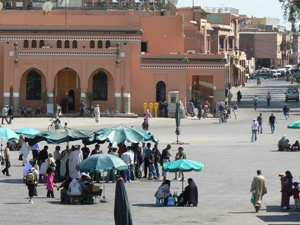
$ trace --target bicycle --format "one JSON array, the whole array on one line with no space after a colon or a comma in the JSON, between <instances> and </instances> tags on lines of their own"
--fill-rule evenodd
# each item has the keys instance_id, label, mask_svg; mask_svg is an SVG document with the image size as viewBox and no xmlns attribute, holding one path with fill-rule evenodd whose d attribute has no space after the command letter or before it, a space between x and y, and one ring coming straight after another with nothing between
<instances>
[{"instance_id":1,"label":"bicycle","mask_svg":"<svg viewBox=\"0 0 300 225\"><path fill-rule=\"evenodd\" d=\"M50 119L51 123L48 127L47 129L48 131L53 130L55 130L62 129L62 125L59 123L61 123L58 117Z\"/></svg>"}]
</instances>

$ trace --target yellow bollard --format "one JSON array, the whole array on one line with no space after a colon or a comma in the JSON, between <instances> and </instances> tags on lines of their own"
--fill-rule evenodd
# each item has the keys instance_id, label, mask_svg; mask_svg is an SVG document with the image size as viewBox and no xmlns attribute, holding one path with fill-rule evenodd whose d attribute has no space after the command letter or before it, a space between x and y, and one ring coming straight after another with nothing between
<instances>
[{"instance_id":1,"label":"yellow bollard","mask_svg":"<svg viewBox=\"0 0 300 225\"><path fill-rule=\"evenodd\" d=\"M158 115L158 103L154 103L155 117L159 116Z\"/></svg>"},{"instance_id":2,"label":"yellow bollard","mask_svg":"<svg viewBox=\"0 0 300 225\"><path fill-rule=\"evenodd\" d=\"M151 115L152 115L153 105L153 103L149 103L149 110Z\"/></svg>"},{"instance_id":3,"label":"yellow bollard","mask_svg":"<svg viewBox=\"0 0 300 225\"><path fill-rule=\"evenodd\" d=\"M143 103L144 112L145 114L148 107L148 103Z\"/></svg>"}]
</instances>

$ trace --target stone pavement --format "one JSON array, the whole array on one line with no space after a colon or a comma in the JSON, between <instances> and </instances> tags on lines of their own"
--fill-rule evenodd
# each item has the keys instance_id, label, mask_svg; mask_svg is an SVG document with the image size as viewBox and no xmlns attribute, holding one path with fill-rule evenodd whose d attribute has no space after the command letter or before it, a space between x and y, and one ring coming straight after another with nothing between
<instances>
[{"instance_id":1,"label":"stone pavement","mask_svg":"<svg viewBox=\"0 0 300 225\"><path fill-rule=\"evenodd\" d=\"M232 89L235 99L238 88L243 92L243 98L239 108L237 119L229 119L227 123L220 124L217 118L199 120L192 118L181 120L181 134L178 140L184 142L184 147L188 159L196 160L204 163L204 169L200 172L185 173L185 178L193 178L198 186L199 196L199 207L156 207L154 194L162 181L150 181L143 179L125 184L131 206L134 225L196 224L300 224L300 212L293 209L283 212L280 207L280 183L278 174L287 170L291 171L294 177L294 181L300 181L299 160L300 152L277 152L277 142L284 133L293 142L299 138L299 130L288 130L285 126L299 118L299 103L293 102L288 103L292 110L288 120L284 120L281 110L284 103L284 93L285 87L290 85L281 79L263 80L261 85L257 86L254 81L246 86ZM12 152L12 158L11 177L0 175L0 190L2 194L0 202L1 220L0 224L37 224L44 223L48 225L65 223L76 224L97 224L110 225L114 224L114 200L115 184L110 183L105 185L108 203L99 203L99 197L96 204L88 205L63 205L59 203L59 194L56 190L54 199L46 198L46 192L45 185L41 184L38 188L38 196L34 200L34 204L28 204L27 189L22 182L22 169L21 162L17 160L18 152ZM94 120L89 118L62 118L62 123L68 122L69 127L96 130L106 127L120 124L141 127L143 118L102 118L100 123L96 124ZM175 120L166 118L151 118L150 123L150 132L160 139L159 147L161 151L168 143L176 142L175 127ZM263 200L262 208L257 214L250 202L250 185L257 169L261 169L267 183L268 191ZM17 118L8 127L14 129L28 126L44 131L50 123L48 118ZM261 111L264 117L263 134L259 135L257 142L250 143L252 117L257 117ZM275 113L278 121L275 132L271 134L270 129L267 125L267 119L271 112ZM256 93L261 99L256 113L252 105L252 98ZM172 192L176 191L180 193L182 184L178 181L171 181L171 188ZM267 107L265 96L270 90L272 97L271 108ZM173 159L179 145L173 144L171 153ZM49 152L54 151L55 145L49 145ZM174 174L168 173L168 179L174 179ZM101 147L105 152L107 144L103 144ZM66 146L62 144L62 149ZM188 182L184 182L185 187ZM291 201L293 208L293 199Z\"/></svg>"}]
</instances>

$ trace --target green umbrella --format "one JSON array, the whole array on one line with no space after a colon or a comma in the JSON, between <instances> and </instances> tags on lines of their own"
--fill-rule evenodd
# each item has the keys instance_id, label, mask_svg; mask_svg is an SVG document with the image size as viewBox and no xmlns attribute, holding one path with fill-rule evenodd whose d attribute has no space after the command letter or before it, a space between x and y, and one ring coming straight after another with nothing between
<instances>
[{"instance_id":1,"label":"green umbrella","mask_svg":"<svg viewBox=\"0 0 300 225\"><path fill-rule=\"evenodd\" d=\"M292 129L300 129L300 120L299 120L297 121L296 121L288 125L287 128Z\"/></svg>"},{"instance_id":2,"label":"green umbrella","mask_svg":"<svg viewBox=\"0 0 300 225\"><path fill-rule=\"evenodd\" d=\"M178 139L178 135L182 134L180 132L180 122L181 118L180 109L180 104L179 102L177 103L176 104L175 118L176 122L176 128L175 132L177 136L177 141Z\"/></svg>"},{"instance_id":3,"label":"green umbrella","mask_svg":"<svg viewBox=\"0 0 300 225\"><path fill-rule=\"evenodd\" d=\"M58 144L71 141L82 140L93 140L96 134L92 131L66 128L64 129L53 130L42 132L37 134L32 137L27 137L26 140L29 144L31 146L41 141L45 141L49 144Z\"/></svg>"},{"instance_id":4,"label":"green umbrella","mask_svg":"<svg viewBox=\"0 0 300 225\"><path fill-rule=\"evenodd\" d=\"M169 172L180 172L178 171L187 172L194 171L198 172L202 170L204 166L202 163L195 161L184 159L180 159L178 160L177 160L169 162L165 162L163 165L163 170ZM183 189L183 178L182 180L182 191Z\"/></svg>"},{"instance_id":5,"label":"green umbrella","mask_svg":"<svg viewBox=\"0 0 300 225\"><path fill-rule=\"evenodd\" d=\"M131 212L130 205L127 194L126 190L122 177L119 177L116 183L115 198L114 213L115 225L132 225L132 216Z\"/></svg>"},{"instance_id":6,"label":"green umbrella","mask_svg":"<svg viewBox=\"0 0 300 225\"><path fill-rule=\"evenodd\" d=\"M95 132L96 137L94 141L97 142L104 142L104 141L112 143L116 142L117 144L124 143L125 141L133 143L137 143L147 141L151 141L157 144L159 140L154 136L150 133L147 132L142 129L139 128L129 127L121 125L122 126L118 126L110 128L104 128Z\"/></svg>"},{"instance_id":7,"label":"green umbrella","mask_svg":"<svg viewBox=\"0 0 300 225\"><path fill-rule=\"evenodd\" d=\"M86 172L90 173L97 172L101 172L108 171L114 168L118 170L123 170L128 169L128 165L126 165L122 159L112 154L94 154L96 155L92 155L84 160L76 166L76 169L81 172Z\"/></svg>"},{"instance_id":8,"label":"green umbrella","mask_svg":"<svg viewBox=\"0 0 300 225\"><path fill-rule=\"evenodd\" d=\"M90 173L97 172L101 172L108 171L114 168L118 170L124 170L128 169L128 165L126 165L122 159L114 155L110 154L96 154L87 158L80 163L76 166L76 169L81 172L86 172ZM104 182L103 189L104 189L103 200L100 201L102 202L107 202L105 195L105 184ZM104 175L103 178L104 180Z\"/></svg>"}]
</instances>

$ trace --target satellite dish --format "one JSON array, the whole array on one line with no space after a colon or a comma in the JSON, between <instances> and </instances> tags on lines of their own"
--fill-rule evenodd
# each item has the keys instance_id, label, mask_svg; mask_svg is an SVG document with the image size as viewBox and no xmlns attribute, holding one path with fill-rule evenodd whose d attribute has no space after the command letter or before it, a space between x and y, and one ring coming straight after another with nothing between
<instances>
[{"instance_id":1,"label":"satellite dish","mask_svg":"<svg viewBox=\"0 0 300 225\"><path fill-rule=\"evenodd\" d=\"M170 0L168 1L174 5L177 5L178 1L179 0Z\"/></svg>"},{"instance_id":2,"label":"satellite dish","mask_svg":"<svg viewBox=\"0 0 300 225\"><path fill-rule=\"evenodd\" d=\"M4 9L3 8L3 4L4 3L0 2L0 10Z\"/></svg>"},{"instance_id":3,"label":"satellite dish","mask_svg":"<svg viewBox=\"0 0 300 225\"><path fill-rule=\"evenodd\" d=\"M53 6L53 4L52 3L48 1L49 2L45 2L42 7L42 8L44 12L48 12L52 10Z\"/></svg>"},{"instance_id":4,"label":"satellite dish","mask_svg":"<svg viewBox=\"0 0 300 225\"><path fill-rule=\"evenodd\" d=\"M251 20L247 20L246 23L248 25L250 25L251 24Z\"/></svg>"}]
</instances>

